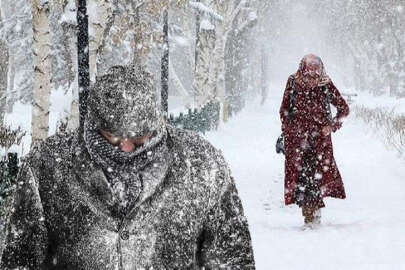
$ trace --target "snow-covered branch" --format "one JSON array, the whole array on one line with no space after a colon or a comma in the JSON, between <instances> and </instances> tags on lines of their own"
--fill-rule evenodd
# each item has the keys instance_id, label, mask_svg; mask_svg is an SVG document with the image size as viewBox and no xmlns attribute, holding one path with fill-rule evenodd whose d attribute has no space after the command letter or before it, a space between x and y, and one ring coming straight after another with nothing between
<instances>
[{"instance_id":1,"label":"snow-covered branch","mask_svg":"<svg viewBox=\"0 0 405 270\"><path fill-rule=\"evenodd\" d=\"M241 12L242 8L246 6L246 0L241 0L239 4L235 7L230 15L228 20L227 21L231 24L232 24L239 14Z\"/></svg>"},{"instance_id":2,"label":"snow-covered branch","mask_svg":"<svg viewBox=\"0 0 405 270\"><path fill-rule=\"evenodd\" d=\"M200 2L196 2L190 1L192 2L189 2L190 7L202 14L203 14L218 21L224 21L224 17L219 14L211 8Z\"/></svg>"}]
</instances>

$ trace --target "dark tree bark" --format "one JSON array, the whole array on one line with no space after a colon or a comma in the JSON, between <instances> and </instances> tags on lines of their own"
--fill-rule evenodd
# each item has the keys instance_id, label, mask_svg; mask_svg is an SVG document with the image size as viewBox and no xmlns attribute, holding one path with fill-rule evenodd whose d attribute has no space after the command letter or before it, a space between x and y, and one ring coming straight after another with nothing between
<instances>
[{"instance_id":1,"label":"dark tree bark","mask_svg":"<svg viewBox=\"0 0 405 270\"><path fill-rule=\"evenodd\" d=\"M88 17L86 4L86 0L78 0L77 18L78 26L78 70L79 76L78 75L79 90L79 100L80 122L80 128L82 132L85 118L87 114L87 101L89 89L90 82L89 63L89 45L88 22Z\"/></svg>"},{"instance_id":2,"label":"dark tree bark","mask_svg":"<svg viewBox=\"0 0 405 270\"><path fill-rule=\"evenodd\" d=\"M162 58L161 86L161 94L162 110L165 114L167 118L168 113L168 103L169 81L169 29L168 14L168 10L165 10L164 15L164 25L163 29L164 39L164 52Z\"/></svg>"}]
</instances>

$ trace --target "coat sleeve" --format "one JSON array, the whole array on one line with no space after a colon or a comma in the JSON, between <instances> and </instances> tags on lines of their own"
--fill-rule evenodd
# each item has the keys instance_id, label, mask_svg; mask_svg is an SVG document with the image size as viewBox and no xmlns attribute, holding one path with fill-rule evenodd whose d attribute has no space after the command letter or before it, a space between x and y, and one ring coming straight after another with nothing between
<instances>
[{"instance_id":1,"label":"coat sleeve","mask_svg":"<svg viewBox=\"0 0 405 270\"><path fill-rule=\"evenodd\" d=\"M342 120L349 115L350 110L348 105L345 100L342 96L339 91L331 81L329 85L330 100L333 106L334 105L337 109L337 113L335 117L333 118L332 123L332 128L334 132L341 128L342 124Z\"/></svg>"},{"instance_id":2,"label":"coat sleeve","mask_svg":"<svg viewBox=\"0 0 405 270\"><path fill-rule=\"evenodd\" d=\"M282 124L282 131L285 132L285 131L288 127L289 120L288 117L290 105L290 94L292 90L292 84L293 80L292 76L290 76L287 81L287 82L283 96L282 102L279 113L280 113L280 117Z\"/></svg>"},{"instance_id":3,"label":"coat sleeve","mask_svg":"<svg viewBox=\"0 0 405 270\"><path fill-rule=\"evenodd\" d=\"M41 200L39 193L38 184L31 169L27 163L23 163L17 178L17 185L14 197L13 206L9 215L9 219L6 224L6 236L3 254L0 253L1 258L0 269L25 269L34 270L39 269L45 258L47 249L48 237Z\"/></svg>"},{"instance_id":4,"label":"coat sleeve","mask_svg":"<svg viewBox=\"0 0 405 270\"><path fill-rule=\"evenodd\" d=\"M209 212L207 220L204 227L200 249L199 260L199 266L203 269L255 269L253 253L247 220L244 215L242 205L235 186L234 180L230 177L228 183L221 193L220 198L216 204Z\"/></svg>"}]
</instances>

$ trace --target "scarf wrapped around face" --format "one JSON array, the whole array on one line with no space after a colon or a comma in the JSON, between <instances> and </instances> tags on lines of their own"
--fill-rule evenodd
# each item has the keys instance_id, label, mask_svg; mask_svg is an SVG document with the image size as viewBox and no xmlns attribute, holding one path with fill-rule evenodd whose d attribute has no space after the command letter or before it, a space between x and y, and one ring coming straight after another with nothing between
<instances>
[{"instance_id":1,"label":"scarf wrapped around face","mask_svg":"<svg viewBox=\"0 0 405 270\"><path fill-rule=\"evenodd\" d=\"M167 132L164 127L158 132L144 145L129 153L124 152L117 147L112 145L102 136L98 130L92 129L89 123L85 121L85 126L84 139L86 147L91 158L103 171L109 183L114 196L115 202L113 209L118 215L125 215L130 207L136 202L143 188L142 176L145 172L158 178L165 177L167 169L169 166L170 155L167 144Z\"/></svg>"},{"instance_id":2,"label":"scarf wrapped around face","mask_svg":"<svg viewBox=\"0 0 405 270\"><path fill-rule=\"evenodd\" d=\"M295 77L296 81L301 87L306 88L312 89L318 86L321 86L322 82L329 80L325 70L324 65L320 57L313 54L309 54L304 56L300 63L298 71L295 73ZM310 65L312 69L309 68Z\"/></svg>"}]
</instances>

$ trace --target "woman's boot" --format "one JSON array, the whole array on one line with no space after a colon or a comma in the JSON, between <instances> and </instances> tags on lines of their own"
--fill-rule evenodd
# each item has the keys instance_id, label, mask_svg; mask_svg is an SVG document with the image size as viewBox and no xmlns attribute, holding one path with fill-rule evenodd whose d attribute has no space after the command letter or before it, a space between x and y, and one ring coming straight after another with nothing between
<instances>
[{"instance_id":1,"label":"woman's boot","mask_svg":"<svg viewBox=\"0 0 405 270\"><path fill-rule=\"evenodd\" d=\"M315 210L313 216L314 216L313 220L313 224L316 225L320 225L321 223L321 209L319 208Z\"/></svg>"},{"instance_id":2,"label":"woman's boot","mask_svg":"<svg viewBox=\"0 0 405 270\"><path fill-rule=\"evenodd\" d=\"M312 224L314 220L314 208L311 206L303 206L302 209L302 213L304 217L304 223L307 224Z\"/></svg>"}]
</instances>

